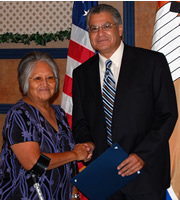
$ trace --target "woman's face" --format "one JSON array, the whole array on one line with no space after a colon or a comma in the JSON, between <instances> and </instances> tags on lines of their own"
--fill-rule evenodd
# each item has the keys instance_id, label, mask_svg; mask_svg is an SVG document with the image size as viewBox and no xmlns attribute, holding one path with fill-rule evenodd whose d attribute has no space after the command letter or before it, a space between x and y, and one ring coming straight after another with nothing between
<instances>
[{"instance_id":1,"label":"woman's face","mask_svg":"<svg viewBox=\"0 0 180 200\"><path fill-rule=\"evenodd\" d=\"M36 63L34 68L29 78L29 89L27 95L30 98L35 101L46 102L44 101L49 101L49 100L54 94L55 93L56 81L54 74L51 68L47 63L43 61L40 61Z\"/></svg>"}]
</instances>

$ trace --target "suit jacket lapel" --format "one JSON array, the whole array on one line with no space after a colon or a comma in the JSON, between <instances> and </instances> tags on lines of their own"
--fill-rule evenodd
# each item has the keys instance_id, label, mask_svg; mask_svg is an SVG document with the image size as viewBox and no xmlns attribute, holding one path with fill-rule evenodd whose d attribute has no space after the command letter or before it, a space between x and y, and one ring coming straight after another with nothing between
<instances>
[{"instance_id":1,"label":"suit jacket lapel","mask_svg":"<svg viewBox=\"0 0 180 200\"><path fill-rule=\"evenodd\" d=\"M100 56L96 55L96 58L89 69L91 69L87 72L88 74L88 78L90 75L91 81L90 86L91 90L90 92L92 93L93 99L90 103L91 103L93 108L92 111L94 119L94 123L96 124L97 129L99 129L98 136L96 137L100 137L102 141L102 143L106 144L106 135L104 127L105 127L105 120L103 120L105 116L104 117L104 112L102 98L102 94L100 80L99 63L99 57ZM89 102L89 99L88 100Z\"/></svg>"},{"instance_id":2,"label":"suit jacket lapel","mask_svg":"<svg viewBox=\"0 0 180 200\"><path fill-rule=\"evenodd\" d=\"M101 90L100 79L99 64L99 57L100 56L96 55L96 58L94 62L90 68L88 69L91 69L87 72L89 77L90 77L91 80L90 85L91 91L90 91L96 100L96 101L100 102L98 101L101 100Z\"/></svg>"}]
</instances>

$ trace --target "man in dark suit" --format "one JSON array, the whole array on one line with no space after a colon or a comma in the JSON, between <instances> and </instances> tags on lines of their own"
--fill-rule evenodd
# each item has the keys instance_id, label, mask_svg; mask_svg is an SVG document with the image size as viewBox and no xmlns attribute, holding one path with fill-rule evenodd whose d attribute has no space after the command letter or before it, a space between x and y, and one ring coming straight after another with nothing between
<instances>
[{"instance_id":1,"label":"man in dark suit","mask_svg":"<svg viewBox=\"0 0 180 200\"><path fill-rule=\"evenodd\" d=\"M119 143L122 148L129 154L128 158L117 166L117 173L122 176L127 176L137 172L139 170L143 169L143 173L137 177L109 199L114 200L166 200L166 190L170 185L170 162L168 141L174 128L177 118L177 108L174 88L167 62L163 54L143 49L128 46L122 42L121 38L123 33L123 29L120 14L116 9L108 5L99 5L92 8L87 15L87 19L90 41L93 47L98 53L73 71L73 131L74 137L77 143L85 143L89 149L91 155L93 151L92 160L95 159L105 151L109 146L107 139L107 132L111 131L111 143ZM110 59L112 63L110 67L115 85L115 100L112 107L113 111L110 128L110 131L107 127L106 120L107 117L104 111L104 79L106 79L106 69L105 62Z\"/></svg>"}]
</instances>

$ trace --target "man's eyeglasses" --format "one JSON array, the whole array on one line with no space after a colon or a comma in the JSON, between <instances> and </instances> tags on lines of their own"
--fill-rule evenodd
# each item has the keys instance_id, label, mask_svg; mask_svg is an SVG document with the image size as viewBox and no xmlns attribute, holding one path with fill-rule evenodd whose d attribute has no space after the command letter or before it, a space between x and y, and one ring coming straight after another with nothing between
<instances>
[{"instance_id":1,"label":"man's eyeglasses","mask_svg":"<svg viewBox=\"0 0 180 200\"><path fill-rule=\"evenodd\" d=\"M99 32L100 27L103 31L107 31L111 30L113 25L117 25L116 24L106 23L100 26L93 26L95 25L90 26L88 30L89 30L90 33L95 33Z\"/></svg>"},{"instance_id":2,"label":"man's eyeglasses","mask_svg":"<svg viewBox=\"0 0 180 200\"><path fill-rule=\"evenodd\" d=\"M44 79L43 77L38 76L36 77L32 77L28 78L31 79L38 84L42 83ZM53 76L47 76L49 77L45 77L46 82L51 83L55 82L57 78Z\"/></svg>"}]
</instances>

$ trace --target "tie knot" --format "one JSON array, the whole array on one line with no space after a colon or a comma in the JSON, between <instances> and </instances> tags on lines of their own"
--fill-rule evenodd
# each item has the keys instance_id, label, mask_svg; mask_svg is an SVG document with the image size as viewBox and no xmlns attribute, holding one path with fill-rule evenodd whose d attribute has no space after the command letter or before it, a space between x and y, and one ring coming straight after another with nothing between
<instances>
[{"instance_id":1,"label":"tie knot","mask_svg":"<svg viewBox=\"0 0 180 200\"><path fill-rule=\"evenodd\" d=\"M106 68L108 68L109 69L112 63L112 61L110 59L106 61Z\"/></svg>"}]
</instances>

